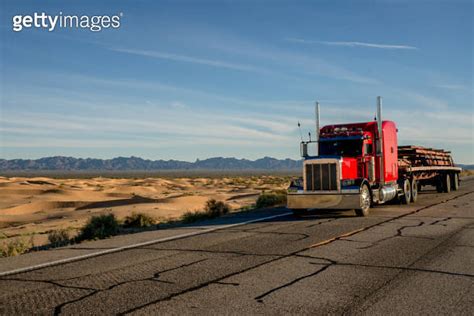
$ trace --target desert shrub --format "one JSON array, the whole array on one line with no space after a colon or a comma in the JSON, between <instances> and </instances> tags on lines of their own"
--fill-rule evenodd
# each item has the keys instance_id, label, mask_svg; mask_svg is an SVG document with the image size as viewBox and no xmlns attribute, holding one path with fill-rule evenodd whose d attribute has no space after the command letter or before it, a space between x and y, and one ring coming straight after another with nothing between
<instances>
[{"instance_id":1,"label":"desert shrub","mask_svg":"<svg viewBox=\"0 0 474 316\"><path fill-rule=\"evenodd\" d=\"M107 215L92 216L89 220L81 230L77 238L78 241L94 239L101 239L109 237L117 234L119 230L119 224L114 214L105 214Z\"/></svg>"},{"instance_id":2,"label":"desert shrub","mask_svg":"<svg viewBox=\"0 0 474 316\"><path fill-rule=\"evenodd\" d=\"M181 217L182 222L187 223L191 223L202 220L206 219L210 219L209 218L208 214L202 211L186 211Z\"/></svg>"},{"instance_id":3,"label":"desert shrub","mask_svg":"<svg viewBox=\"0 0 474 316\"><path fill-rule=\"evenodd\" d=\"M152 226L156 224L156 220L151 216L143 213L132 213L132 214L128 216L125 218L123 226L127 228L140 228Z\"/></svg>"},{"instance_id":4,"label":"desert shrub","mask_svg":"<svg viewBox=\"0 0 474 316\"><path fill-rule=\"evenodd\" d=\"M230 206L224 202L220 201L216 201L215 199L211 199L206 202L205 211L188 211L182 215L181 220L185 223L190 223L202 220L209 219L221 216L230 212Z\"/></svg>"},{"instance_id":5,"label":"desert shrub","mask_svg":"<svg viewBox=\"0 0 474 316\"><path fill-rule=\"evenodd\" d=\"M54 230L49 232L48 236L48 240L53 247L58 247L66 245L70 243L71 238L68 230L66 229L57 229L59 230Z\"/></svg>"},{"instance_id":6,"label":"desert shrub","mask_svg":"<svg viewBox=\"0 0 474 316\"><path fill-rule=\"evenodd\" d=\"M285 204L287 200L286 192L282 191L276 191L278 192L265 193L265 192L261 194L258 198L256 202L256 206L257 208L261 208L279 205Z\"/></svg>"},{"instance_id":7,"label":"desert shrub","mask_svg":"<svg viewBox=\"0 0 474 316\"><path fill-rule=\"evenodd\" d=\"M216 201L215 199L211 199L206 202L205 210L211 217L215 217L223 215L229 213L230 209L229 205L224 202L220 201Z\"/></svg>"},{"instance_id":8,"label":"desert shrub","mask_svg":"<svg viewBox=\"0 0 474 316\"><path fill-rule=\"evenodd\" d=\"M17 238L15 239L3 242L0 248L0 257L7 257L19 255L24 253L28 251L33 247L33 243L32 239L28 240L27 240L23 238Z\"/></svg>"}]
</instances>

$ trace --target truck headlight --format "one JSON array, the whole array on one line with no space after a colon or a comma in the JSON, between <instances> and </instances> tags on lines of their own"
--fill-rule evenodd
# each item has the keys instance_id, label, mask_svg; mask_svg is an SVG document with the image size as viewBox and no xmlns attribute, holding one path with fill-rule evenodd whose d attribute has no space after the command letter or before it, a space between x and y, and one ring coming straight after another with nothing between
<instances>
[{"instance_id":1,"label":"truck headlight","mask_svg":"<svg viewBox=\"0 0 474 316\"><path fill-rule=\"evenodd\" d=\"M353 179L346 179L341 181L341 186L344 187L351 186L355 185L355 180Z\"/></svg>"}]
</instances>

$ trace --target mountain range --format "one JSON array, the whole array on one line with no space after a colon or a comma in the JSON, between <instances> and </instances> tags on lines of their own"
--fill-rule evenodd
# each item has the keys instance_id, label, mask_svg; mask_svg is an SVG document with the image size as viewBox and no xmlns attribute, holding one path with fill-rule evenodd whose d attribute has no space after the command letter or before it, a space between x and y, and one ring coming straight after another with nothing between
<instances>
[{"instance_id":1,"label":"mountain range","mask_svg":"<svg viewBox=\"0 0 474 316\"><path fill-rule=\"evenodd\" d=\"M138 170L286 170L299 169L302 165L301 160L283 159L282 160L269 157L254 160L218 157L190 162L175 160L149 160L136 157L119 157L111 159L77 158L60 156L32 159L11 159L13 160L0 159L0 171L27 170L33 171L38 170L86 171L99 170L115 171Z\"/></svg>"},{"instance_id":2,"label":"mountain range","mask_svg":"<svg viewBox=\"0 0 474 316\"><path fill-rule=\"evenodd\" d=\"M175 160L149 160L136 157L119 157L111 159L77 158L60 156L32 159L11 159L13 160L0 159L0 171L13 171L17 170L26 171L56 170L61 171L94 171L98 170L111 171L144 170L293 170L302 168L302 160L278 159L267 157L255 160L217 157L201 160L198 159L194 162L190 162ZM474 165L457 164L464 169L474 169Z\"/></svg>"}]
</instances>

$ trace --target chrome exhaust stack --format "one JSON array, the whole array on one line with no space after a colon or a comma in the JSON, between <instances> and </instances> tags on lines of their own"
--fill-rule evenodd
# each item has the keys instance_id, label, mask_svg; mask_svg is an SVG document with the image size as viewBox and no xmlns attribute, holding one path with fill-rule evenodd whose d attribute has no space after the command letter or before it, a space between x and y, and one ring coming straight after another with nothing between
<instances>
[{"instance_id":1,"label":"chrome exhaust stack","mask_svg":"<svg viewBox=\"0 0 474 316\"><path fill-rule=\"evenodd\" d=\"M385 184L384 177L384 169L383 148L383 138L382 117L382 97L378 95L377 100L377 118L378 138L377 155L379 156L380 176L380 186L383 186Z\"/></svg>"},{"instance_id":2,"label":"chrome exhaust stack","mask_svg":"<svg viewBox=\"0 0 474 316\"><path fill-rule=\"evenodd\" d=\"M315 106L315 110L316 130L316 135L315 133L316 139L316 155L319 156L319 149L320 131L320 107L319 102L316 102Z\"/></svg>"}]
</instances>

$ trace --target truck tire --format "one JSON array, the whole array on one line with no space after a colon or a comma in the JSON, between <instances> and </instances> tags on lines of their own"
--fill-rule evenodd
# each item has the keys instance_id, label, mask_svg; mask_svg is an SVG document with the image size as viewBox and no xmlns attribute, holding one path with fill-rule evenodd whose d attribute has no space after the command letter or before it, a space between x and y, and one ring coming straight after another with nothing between
<instances>
[{"instance_id":1,"label":"truck tire","mask_svg":"<svg viewBox=\"0 0 474 316\"><path fill-rule=\"evenodd\" d=\"M459 189L459 177L458 173L454 173L452 179L452 183L451 187L453 191L455 191Z\"/></svg>"},{"instance_id":2,"label":"truck tire","mask_svg":"<svg viewBox=\"0 0 474 316\"><path fill-rule=\"evenodd\" d=\"M447 173L443 178L443 190L445 193L449 193L451 190L451 179L449 174Z\"/></svg>"},{"instance_id":3,"label":"truck tire","mask_svg":"<svg viewBox=\"0 0 474 316\"><path fill-rule=\"evenodd\" d=\"M406 178L403 182L402 189L401 203L406 205L410 204L411 200L411 184L409 180L407 179Z\"/></svg>"},{"instance_id":4,"label":"truck tire","mask_svg":"<svg viewBox=\"0 0 474 316\"><path fill-rule=\"evenodd\" d=\"M438 193L440 193L444 192L444 189L442 176L438 176L440 177L436 180L436 189Z\"/></svg>"},{"instance_id":5,"label":"truck tire","mask_svg":"<svg viewBox=\"0 0 474 316\"><path fill-rule=\"evenodd\" d=\"M416 179L412 179L411 182L411 202L415 203L417 202L418 194L418 183Z\"/></svg>"},{"instance_id":6,"label":"truck tire","mask_svg":"<svg viewBox=\"0 0 474 316\"><path fill-rule=\"evenodd\" d=\"M371 204L371 194L369 188L367 184L363 184L360 191L360 195L359 204L360 208L355 210L357 216L367 216L369 215L369 211Z\"/></svg>"}]
</instances>

